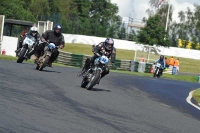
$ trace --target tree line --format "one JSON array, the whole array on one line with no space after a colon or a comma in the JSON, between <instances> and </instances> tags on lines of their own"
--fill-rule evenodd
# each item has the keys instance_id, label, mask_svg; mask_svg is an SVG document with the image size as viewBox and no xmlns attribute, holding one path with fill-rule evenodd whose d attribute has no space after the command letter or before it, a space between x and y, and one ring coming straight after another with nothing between
<instances>
[{"instance_id":1,"label":"tree line","mask_svg":"<svg viewBox=\"0 0 200 133\"><path fill-rule=\"evenodd\" d=\"M147 15L148 13L148 18L143 18L143 20L146 24L144 28L138 32L137 38L139 43L146 43L144 44L167 46L177 47L181 44L181 48L186 48L188 44L190 44L192 49L200 49L200 19L200 5L194 3L194 8L193 12L188 6L186 11L179 11L178 14L178 19L177 17L178 22L172 19L173 12L176 7L175 7L166 1L164 1L161 5L159 9L158 6L158 2L161 0L150 0L149 3L150 4L150 8L146 10ZM168 10L169 8L169 19L168 24L166 20L167 16ZM168 27L166 31L165 29L166 23Z\"/></svg>"},{"instance_id":2,"label":"tree line","mask_svg":"<svg viewBox=\"0 0 200 133\"><path fill-rule=\"evenodd\" d=\"M146 10L147 15L148 13L148 18L143 18L143 22L145 23L145 27L139 30L133 28L128 31L124 24L122 24L122 18L117 14L119 10L118 6L114 4L109 0L8 0L1 0L0 7L0 14L5 15L7 19L16 19L21 20L32 21L37 23L37 21L49 20L55 23L61 23L63 27L63 31L64 33L85 35L103 37L110 37L118 39L124 39L134 41L138 43L152 45L165 46L169 46L178 47L179 39L184 40L181 47L186 47L189 41L192 49L199 49L200 37L200 7L198 4L194 4L195 10L193 11L188 7L186 12L180 11L178 15L179 22L172 21L172 15L175 8L177 8L170 4L168 27L166 31L165 28L167 15L169 4L166 0L161 5L159 9L157 3L158 5L159 0L149 0L150 8Z\"/></svg>"}]
</instances>

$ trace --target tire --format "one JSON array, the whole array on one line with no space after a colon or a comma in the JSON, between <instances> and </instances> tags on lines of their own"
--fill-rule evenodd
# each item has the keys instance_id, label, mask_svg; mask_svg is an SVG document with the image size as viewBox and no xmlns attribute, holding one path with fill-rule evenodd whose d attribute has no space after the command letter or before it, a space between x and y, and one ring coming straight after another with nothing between
<instances>
[{"instance_id":1,"label":"tire","mask_svg":"<svg viewBox=\"0 0 200 133\"><path fill-rule=\"evenodd\" d=\"M51 56L46 56L43 62L39 68L39 71L42 71L43 69L49 61L50 57Z\"/></svg>"},{"instance_id":2,"label":"tire","mask_svg":"<svg viewBox=\"0 0 200 133\"><path fill-rule=\"evenodd\" d=\"M37 65L36 68L36 70L39 70L39 67L41 66Z\"/></svg>"},{"instance_id":3,"label":"tire","mask_svg":"<svg viewBox=\"0 0 200 133\"><path fill-rule=\"evenodd\" d=\"M157 67L154 73L154 77L157 77L157 71L159 71L159 69Z\"/></svg>"},{"instance_id":4,"label":"tire","mask_svg":"<svg viewBox=\"0 0 200 133\"><path fill-rule=\"evenodd\" d=\"M91 81L87 84L86 88L88 89L86 90L91 90L92 89L95 84L96 86L96 84L98 81L100 77L100 71L96 71L96 73L91 77Z\"/></svg>"},{"instance_id":5,"label":"tire","mask_svg":"<svg viewBox=\"0 0 200 133\"><path fill-rule=\"evenodd\" d=\"M25 58L24 59L24 55L27 49L23 48L22 49L22 50L17 60L17 63L22 63L23 62Z\"/></svg>"},{"instance_id":6,"label":"tire","mask_svg":"<svg viewBox=\"0 0 200 133\"><path fill-rule=\"evenodd\" d=\"M81 83L81 87L84 88L87 86L88 82L87 81L86 82L84 78Z\"/></svg>"}]
</instances>

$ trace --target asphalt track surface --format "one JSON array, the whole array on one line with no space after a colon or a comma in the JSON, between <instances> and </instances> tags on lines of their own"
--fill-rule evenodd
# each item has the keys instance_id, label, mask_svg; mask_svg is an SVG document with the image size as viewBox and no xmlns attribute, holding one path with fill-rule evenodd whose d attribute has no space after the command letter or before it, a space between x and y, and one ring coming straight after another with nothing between
<instances>
[{"instance_id":1,"label":"asphalt track surface","mask_svg":"<svg viewBox=\"0 0 200 133\"><path fill-rule=\"evenodd\" d=\"M77 68L61 67L45 68L44 71L37 71L34 64L24 63L20 64L10 61L0 61L0 133L85 133L200 133L200 111L187 103L186 98L190 91L200 87L200 84L162 79L156 79L152 77L141 77L139 76L111 73L101 80L100 85L95 86L93 90L89 91L80 87L81 78L76 76L77 72L81 70Z\"/></svg>"}]
</instances>

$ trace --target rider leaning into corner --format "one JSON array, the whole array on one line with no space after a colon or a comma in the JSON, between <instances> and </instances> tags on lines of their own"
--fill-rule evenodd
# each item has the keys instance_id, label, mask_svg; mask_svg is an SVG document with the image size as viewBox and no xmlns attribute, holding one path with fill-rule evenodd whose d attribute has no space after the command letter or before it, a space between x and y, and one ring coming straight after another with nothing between
<instances>
[{"instance_id":1,"label":"rider leaning into corner","mask_svg":"<svg viewBox=\"0 0 200 133\"><path fill-rule=\"evenodd\" d=\"M159 63L161 64L160 75L162 75L163 71L165 68L166 67L165 64L164 56L162 55L160 55L160 57L156 62L155 60L154 64Z\"/></svg>"},{"instance_id":2,"label":"rider leaning into corner","mask_svg":"<svg viewBox=\"0 0 200 133\"><path fill-rule=\"evenodd\" d=\"M31 35L32 36L36 39L36 43L34 45L32 49L28 54L29 59L32 54L33 56L34 50L37 46L39 43L40 38L40 34L38 32L38 28L34 25L35 26L31 27L29 32L25 33L25 34L23 37L21 34L21 37L18 43L17 50L15 50L16 53L20 52L21 48L22 48L22 44L27 35Z\"/></svg>"},{"instance_id":3,"label":"rider leaning into corner","mask_svg":"<svg viewBox=\"0 0 200 133\"><path fill-rule=\"evenodd\" d=\"M45 49L46 43L44 42L48 41L50 43L54 43L57 47L58 45L60 49L64 48L65 44L64 36L63 36L61 32L62 28L63 27L59 24L57 24L54 26L54 30L48 30L42 34L42 36L41 41L45 43L40 43L38 47L36 49L35 54L34 52L35 56L34 60L38 59L42 54L43 51L44 53L44 47ZM51 57L48 64L50 68L51 66L52 68L52 63L55 61L59 54L59 51L56 49L51 56Z\"/></svg>"},{"instance_id":4,"label":"rider leaning into corner","mask_svg":"<svg viewBox=\"0 0 200 133\"><path fill-rule=\"evenodd\" d=\"M104 55L108 57L109 59L112 55L111 62L114 63L116 55L116 49L114 47L114 40L112 38L108 38L103 42L102 42L95 46L93 44L93 50L94 56L90 57L86 59L85 64L83 67L81 72L77 74L79 75L76 76L82 76L86 71L87 73L87 71L94 62L95 59L102 55ZM109 69L107 65L104 69L103 73L102 73L101 77L102 79L105 75L109 74Z\"/></svg>"}]
</instances>

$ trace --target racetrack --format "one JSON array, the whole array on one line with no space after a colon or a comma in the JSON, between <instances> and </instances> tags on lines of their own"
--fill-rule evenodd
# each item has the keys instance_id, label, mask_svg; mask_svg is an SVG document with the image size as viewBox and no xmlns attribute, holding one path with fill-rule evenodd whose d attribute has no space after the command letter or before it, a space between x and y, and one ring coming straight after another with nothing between
<instances>
[{"instance_id":1,"label":"racetrack","mask_svg":"<svg viewBox=\"0 0 200 133\"><path fill-rule=\"evenodd\" d=\"M37 132L42 133L46 132L51 133L190 133L188 132L195 133L200 132L200 111L187 103L185 99L190 91L199 87L199 84L186 82L162 79L157 79L150 77L143 77L131 75L127 75L115 73L111 73L101 80L100 85L95 86L93 90L89 91L80 87L81 79L75 75L81 70L76 68L54 66L53 68L46 68L42 71L35 70L35 65L27 63L17 64L16 62L6 61L0 61L0 132L28 133Z\"/></svg>"}]
</instances>

